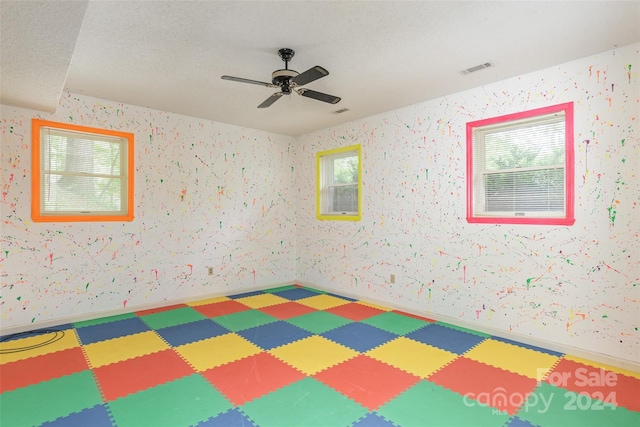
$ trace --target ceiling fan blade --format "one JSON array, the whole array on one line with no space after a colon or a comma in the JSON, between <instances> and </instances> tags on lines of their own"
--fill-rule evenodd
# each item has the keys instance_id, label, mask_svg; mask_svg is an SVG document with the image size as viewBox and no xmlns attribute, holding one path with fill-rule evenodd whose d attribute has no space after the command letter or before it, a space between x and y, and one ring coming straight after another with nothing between
<instances>
[{"instance_id":1,"label":"ceiling fan blade","mask_svg":"<svg viewBox=\"0 0 640 427\"><path fill-rule=\"evenodd\" d=\"M319 66L315 66L293 78L293 82L295 82L298 86L302 86L325 76L329 74L327 70Z\"/></svg>"},{"instance_id":2,"label":"ceiling fan blade","mask_svg":"<svg viewBox=\"0 0 640 427\"><path fill-rule=\"evenodd\" d=\"M311 90L307 89L301 89L296 92L302 96L333 104L337 104L342 98L331 95Z\"/></svg>"},{"instance_id":3,"label":"ceiling fan blade","mask_svg":"<svg viewBox=\"0 0 640 427\"><path fill-rule=\"evenodd\" d=\"M270 106L280 98L283 94L282 92L276 92L259 105L257 108L265 108Z\"/></svg>"},{"instance_id":4,"label":"ceiling fan blade","mask_svg":"<svg viewBox=\"0 0 640 427\"><path fill-rule=\"evenodd\" d=\"M271 83L264 82L248 79L224 75L220 77L225 80L233 81L237 82L253 84L263 86L269 87L273 87L275 86Z\"/></svg>"}]
</instances>

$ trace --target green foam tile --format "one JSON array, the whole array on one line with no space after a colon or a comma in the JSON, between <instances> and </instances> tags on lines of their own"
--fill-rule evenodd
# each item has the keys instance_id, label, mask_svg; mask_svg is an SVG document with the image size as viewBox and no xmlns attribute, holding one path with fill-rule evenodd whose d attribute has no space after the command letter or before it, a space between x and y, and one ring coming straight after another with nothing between
<instances>
[{"instance_id":1,"label":"green foam tile","mask_svg":"<svg viewBox=\"0 0 640 427\"><path fill-rule=\"evenodd\" d=\"M130 318L137 317L134 313L127 313L118 315L93 319L85 321L76 322L72 325L77 328L85 327L113 322Z\"/></svg>"},{"instance_id":2,"label":"green foam tile","mask_svg":"<svg viewBox=\"0 0 640 427\"><path fill-rule=\"evenodd\" d=\"M263 290L263 292L268 293L272 293L289 290L292 289L298 289L299 287L292 285L286 285L284 286L276 287Z\"/></svg>"},{"instance_id":3,"label":"green foam tile","mask_svg":"<svg viewBox=\"0 0 640 427\"><path fill-rule=\"evenodd\" d=\"M278 319L260 311L254 309L212 318L212 320L230 330L236 332L247 329L278 321Z\"/></svg>"},{"instance_id":4,"label":"green foam tile","mask_svg":"<svg viewBox=\"0 0 640 427\"><path fill-rule=\"evenodd\" d=\"M289 323L304 329L315 334L320 334L352 322L340 316L334 315L334 314L322 311L317 311L292 318L285 320Z\"/></svg>"},{"instance_id":5,"label":"green foam tile","mask_svg":"<svg viewBox=\"0 0 640 427\"><path fill-rule=\"evenodd\" d=\"M427 325L431 324L431 322L424 321L392 312L386 312L381 314L371 317L362 321L361 322L398 335L404 335Z\"/></svg>"},{"instance_id":6,"label":"green foam tile","mask_svg":"<svg viewBox=\"0 0 640 427\"><path fill-rule=\"evenodd\" d=\"M439 325L460 331L472 334L478 336L486 338L491 336L491 335L477 331L454 325L438 321L434 323Z\"/></svg>"},{"instance_id":7,"label":"green foam tile","mask_svg":"<svg viewBox=\"0 0 640 427\"><path fill-rule=\"evenodd\" d=\"M425 380L424 379L380 408L375 412L399 426L452 426L497 427L502 426L509 420L509 415L486 406L482 406L470 399L466 399L461 395Z\"/></svg>"},{"instance_id":8,"label":"green foam tile","mask_svg":"<svg viewBox=\"0 0 640 427\"><path fill-rule=\"evenodd\" d=\"M622 407L615 406L615 395L611 395L611 402L606 403L596 399L592 399L585 393L581 394L569 391L543 382L529 397L527 401L520 409L517 415L521 419L543 427L557 427L574 426L589 427L614 426L621 427L626 426L635 427L640 425L640 412L634 412Z\"/></svg>"},{"instance_id":9,"label":"green foam tile","mask_svg":"<svg viewBox=\"0 0 640 427\"><path fill-rule=\"evenodd\" d=\"M91 371L87 370L3 393L0 397L1 406L0 413L0 426L25 426L38 425L94 406L102 403L102 398L93 378Z\"/></svg>"},{"instance_id":10,"label":"green foam tile","mask_svg":"<svg viewBox=\"0 0 640 427\"><path fill-rule=\"evenodd\" d=\"M167 383L112 401L108 403L117 427L162 426L187 426L194 425L233 407L217 390L198 374L194 374L189 376Z\"/></svg>"},{"instance_id":11,"label":"green foam tile","mask_svg":"<svg viewBox=\"0 0 640 427\"><path fill-rule=\"evenodd\" d=\"M142 316L139 317L152 329L158 329L192 322L204 319L207 317L190 307L181 307L178 308Z\"/></svg>"},{"instance_id":12,"label":"green foam tile","mask_svg":"<svg viewBox=\"0 0 640 427\"><path fill-rule=\"evenodd\" d=\"M309 427L346 426L350 425L365 415L369 411L357 403L312 378L306 378L243 405L241 409L255 424L261 427Z\"/></svg>"}]
</instances>

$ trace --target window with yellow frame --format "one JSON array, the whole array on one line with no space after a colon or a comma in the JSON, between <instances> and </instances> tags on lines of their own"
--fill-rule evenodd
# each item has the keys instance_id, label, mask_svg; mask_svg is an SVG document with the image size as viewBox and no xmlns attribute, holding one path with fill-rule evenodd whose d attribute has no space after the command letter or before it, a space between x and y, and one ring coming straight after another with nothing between
<instances>
[{"instance_id":1,"label":"window with yellow frame","mask_svg":"<svg viewBox=\"0 0 640 427\"><path fill-rule=\"evenodd\" d=\"M133 221L134 167L134 135L129 133L54 122L37 119L32 120L32 220L39 222L114 221Z\"/></svg>"},{"instance_id":2,"label":"window with yellow frame","mask_svg":"<svg viewBox=\"0 0 640 427\"><path fill-rule=\"evenodd\" d=\"M316 156L317 187L316 192L316 208L317 218L323 220L338 220L357 221L361 219L362 213L362 166L361 145L354 145L318 152Z\"/></svg>"}]
</instances>

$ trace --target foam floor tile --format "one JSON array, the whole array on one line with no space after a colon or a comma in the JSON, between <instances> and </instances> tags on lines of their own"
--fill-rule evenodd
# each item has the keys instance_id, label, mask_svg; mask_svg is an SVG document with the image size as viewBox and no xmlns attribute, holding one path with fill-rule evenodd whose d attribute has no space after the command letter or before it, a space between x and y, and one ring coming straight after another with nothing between
<instances>
[{"instance_id":1,"label":"foam floor tile","mask_svg":"<svg viewBox=\"0 0 640 427\"><path fill-rule=\"evenodd\" d=\"M325 332L342 326L351 322L344 318L322 311L317 311L311 313L288 319L287 322L316 334L320 334Z\"/></svg>"},{"instance_id":2,"label":"foam floor tile","mask_svg":"<svg viewBox=\"0 0 640 427\"><path fill-rule=\"evenodd\" d=\"M89 370L80 372L3 393L1 396L2 408L0 412L0 426L26 426L39 425L45 422L54 420L85 409L90 408L102 403L102 398Z\"/></svg>"},{"instance_id":3,"label":"foam floor tile","mask_svg":"<svg viewBox=\"0 0 640 427\"><path fill-rule=\"evenodd\" d=\"M376 411L378 413L398 426L415 426L425 427L432 426L437 427L446 426L503 427L509 417L505 414L498 413L492 408L480 405L472 401L466 403L461 395L425 380L423 380L407 390Z\"/></svg>"},{"instance_id":4,"label":"foam floor tile","mask_svg":"<svg viewBox=\"0 0 640 427\"><path fill-rule=\"evenodd\" d=\"M640 413L627 410L626 408L604 403L599 400L593 400L588 395L569 392L562 388L556 387L543 382L529 397L517 415L520 419L539 426L548 427L555 427L578 426L583 427L622 426L640 426Z\"/></svg>"},{"instance_id":5,"label":"foam floor tile","mask_svg":"<svg viewBox=\"0 0 640 427\"><path fill-rule=\"evenodd\" d=\"M383 363L364 355L360 355L316 374L314 378L355 401L372 411L384 403L408 388L418 382L420 378Z\"/></svg>"},{"instance_id":6,"label":"foam floor tile","mask_svg":"<svg viewBox=\"0 0 640 427\"><path fill-rule=\"evenodd\" d=\"M173 310L149 314L141 317L142 320L153 329L158 329L196 321L207 318L204 315L190 307L185 307L174 308Z\"/></svg>"},{"instance_id":7,"label":"foam floor tile","mask_svg":"<svg viewBox=\"0 0 640 427\"><path fill-rule=\"evenodd\" d=\"M343 317L355 321L361 321L363 320L379 314L384 312L382 310L355 302L352 302L347 304L341 305L327 309L326 311Z\"/></svg>"},{"instance_id":8,"label":"foam floor tile","mask_svg":"<svg viewBox=\"0 0 640 427\"><path fill-rule=\"evenodd\" d=\"M161 426L182 427L190 426L206 420L211 417L224 412L231 408L229 402L204 379L199 375L195 374L124 397L108 403L115 421L119 427Z\"/></svg>"},{"instance_id":9,"label":"foam floor tile","mask_svg":"<svg viewBox=\"0 0 640 427\"><path fill-rule=\"evenodd\" d=\"M257 290L259 291L252 291L244 293L229 295L228 298L236 300L237 299L239 299L253 296L265 294L265 292L261 290Z\"/></svg>"},{"instance_id":10,"label":"foam floor tile","mask_svg":"<svg viewBox=\"0 0 640 427\"><path fill-rule=\"evenodd\" d=\"M251 309L249 310L240 312L214 318L212 319L216 322L231 331L239 331L259 326L278 321L278 319L258 310Z\"/></svg>"},{"instance_id":11,"label":"foam floor tile","mask_svg":"<svg viewBox=\"0 0 640 427\"><path fill-rule=\"evenodd\" d=\"M99 318L76 322L73 324L76 329L91 326L123 320L137 317L135 313L125 313L123 314Z\"/></svg>"},{"instance_id":12,"label":"foam floor tile","mask_svg":"<svg viewBox=\"0 0 640 427\"><path fill-rule=\"evenodd\" d=\"M473 400L481 404L495 408L510 415L514 415L519 407L538 384L536 380L461 357L429 377L429 381L453 391L469 400Z\"/></svg>"},{"instance_id":13,"label":"foam floor tile","mask_svg":"<svg viewBox=\"0 0 640 427\"><path fill-rule=\"evenodd\" d=\"M559 358L555 356L491 339L487 339L463 355L470 359L532 378L537 380L546 374L557 362Z\"/></svg>"},{"instance_id":14,"label":"foam floor tile","mask_svg":"<svg viewBox=\"0 0 640 427\"><path fill-rule=\"evenodd\" d=\"M351 427L397 427L393 423L374 413L369 413L363 418L355 422Z\"/></svg>"},{"instance_id":15,"label":"foam floor tile","mask_svg":"<svg viewBox=\"0 0 640 427\"><path fill-rule=\"evenodd\" d=\"M112 400L186 376L193 374L193 369L172 350L169 349L104 366L94 369L94 373L106 401Z\"/></svg>"},{"instance_id":16,"label":"foam floor tile","mask_svg":"<svg viewBox=\"0 0 640 427\"><path fill-rule=\"evenodd\" d=\"M332 295L322 294L298 300L296 301L301 304L320 310L324 310L335 307L341 305L348 304L350 301L333 296Z\"/></svg>"},{"instance_id":17,"label":"foam floor tile","mask_svg":"<svg viewBox=\"0 0 640 427\"><path fill-rule=\"evenodd\" d=\"M348 348L335 343L325 338L315 335L299 341L279 347L269 351L273 355L293 367L308 375L312 375L322 370L356 356L358 353Z\"/></svg>"},{"instance_id":18,"label":"foam floor tile","mask_svg":"<svg viewBox=\"0 0 640 427\"><path fill-rule=\"evenodd\" d=\"M319 293L315 291L303 288L295 288L293 289L287 289L275 292L274 294L292 301L294 301L310 297L319 295Z\"/></svg>"},{"instance_id":19,"label":"foam floor tile","mask_svg":"<svg viewBox=\"0 0 640 427\"><path fill-rule=\"evenodd\" d=\"M202 375L227 397L230 401L239 406L249 401L304 378L303 374L268 353L260 353L202 372Z\"/></svg>"},{"instance_id":20,"label":"foam floor tile","mask_svg":"<svg viewBox=\"0 0 640 427\"><path fill-rule=\"evenodd\" d=\"M172 346L175 347L182 345L225 334L229 332L229 330L221 326L210 319L203 319L198 321L168 327L156 330L156 333L159 335Z\"/></svg>"},{"instance_id":21,"label":"foam floor tile","mask_svg":"<svg viewBox=\"0 0 640 427\"><path fill-rule=\"evenodd\" d=\"M195 427L256 427L246 416L236 409L232 409L217 416L209 419L203 422L197 424Z\"/></svg>"},{"instance_id":22,"label":"foam floor tile","mask_svg":"<svg viewBox=\"0 0 640 427\"><path fill-rule=\"evenodd\" d=\"M564 389L581 394L585 394L594 399L624 407L630 410L640 412L640 380L621 374L570 360L562 359L547 376L545 382Z\"/></svg>"},{"instance_id":23,"label":"foam floor tile","mask_svg":"<svg viewBox=\"0 0 640 427\"><path fill-rule=\"evenodd\" d=\"M263 307L259 309L262 312L281 320L285 320L294 317L314 312L316 309L291 301L288 302L271 306Z\"/></svg>"},{"instance_id":24,"label":"foam floor tile","mask_svg":"<svg viewBox=\"0 0 640 427\"><path fill-rule=\"evenodd\" d=\"M270 323L238 332L238 334L253 343L266 350L285 345L310 336L309 332L293 325L279 320L278 322Z\"/></svg>"},{"instance_id":25,"label":"foam floor tile","mask_svg":"<svg viewBox=\"0 0 640 427\"><path fill-rule=\"evenodd\" d=\"M170 311L181 308L188 307L186 306L188 305L180 303L182 304L177 304L165 306L158 307L150 309L145 310L137 311L134 313L138 316L144 316L165 312Z\"/></svg>"},{"instance_id":26,"label":"foam floor tile","mask_svg":"<svg viewBox=\"0 0 640 427\"><path fill-rule=\"evenodd\" d=\"M178 352L188 363L198 371L202 371L234 361L261 352L260 348L234 333L231 333L216 337L211 338L177 347L174 350Z\"/></svg>"},{"instance_id":27,"label":"foam floor tile","mask_svg":"<svg viewBox=\"0 0 640 427\"><path fill-rule=\"evenodd\" d=\"M436 324L452 329L467 333L476 335L481 337L486 338L490 337L490 335L482 332L473 330L455 325L437 321Z\"/></svg>"},{"instance_id":28,"label":"foam floor tile","mask_svg":"<svg viewBox=\"0 0 640 427\"><path fill-rule=\"evenodd\" d=\"M456 354L462 354L482 341L486 338L458 330L449 328L438 324L430 324L406 335L406 337Z\"/></svg>"},{"instance_id":29,"label":"foam floor tile","mask_svg":"<svg viewBox=\"0 0 640 427\"><path fill-rule=\"evenodd\" d=\"M208 298L208 299L189 302L185 304L191 307L196 307L204 305L207 305L220 302L229 301L231 300L229 298L225 296L221 296L221 297Z\"/></svg>"},{"instance_id":30,"label":"foam floor tile","mask_svg":"<svg viewBox=\"0 0 640 427\"><path fill-rule=\"evenodd\" d=\"M310 427L347 426L361 418L367 413L366 409L339 393L311 378L306 378L243 405L242 410L253 422L262 427Z\"/></svg>"},{"instance_id":31,"label":"foam floor tile","mask_svg":"<svg viewBox=\"0 0 640 427\"><path fill-rule=\"evenodd\" d=\"M86 345L97 342L142 332L149 331L150 329L141 319L134 317L111 322L82 327L76 327L76 331L81 342Z\"/></svg>"},{"instance_id":32,"label":"foam floor tile","mask_svg":"<svg viewBox=\"0 0 640 427\"><path fill-rule=\"evenodd\" d=\"M405 335L422 327L429 325L429 322L402 315L394 312L382 312L384 313L362 320L362 323L367 324L398 335Z\"/></svg>"},{"instance_id":33,"label":"foam floor tile","mask_svg":"<svg viewBox=\"0 0 640 427\"><path fill-rule=\"evenodd\" d=\"M31 333L23 333L19 335L24 337L0 342L0 364L4 364L45 354L68 349L75 347L79 347L80 344L73 329L64 329L52 328L45 331L38 331Z\"/></svg>"},{"instance_id":34,"label":"foam floor tile","mask_svg":"<svg viewBox=\"0 0 640 427\"><path fill-rule=\"evenodd\" d=\"M398 336L391 333L366 324L358 323L350 323L322 334L322 336L340 344L360 352L365 352L371 349L394 339Z\"/></svg>"},{"instance_id":35,"label":"foam floor tile","mask_svg":"<svg viewBox=\"0 0 640 427\"><path fill-rule=\"evenodd\" d=\"M85 353L91 367L95 368L114 363L166 349L168 346L161 338L152 331L135 334L91 344L84 346Z\"/></svg>"},{"instance_id":36,"label":"foam floor tile","mask_svg":"<svg viewBox=\"0 0 640 427\"><path fill-rule=\"evenodd\" d=\"M53 421L46 422L39 427L82 427L86 426L97 427L113 427L109 414L104 404L100 405L97 405L91 408L59 418Z\"/></svg>"},{"instance_id":37,"label":"foam floor tile","mask_svg":"<svg viewBox=\"0 0 640 427\"><path fill-rule=\"evenodd\" d=\"M400 337L379 347L373 349L366 353L370 357L422 378L426 378L436 371L455 359L458 355L424 344L414 341L405 337Z\"/></svg>"},{"instance_id":38,"label":"foam floor tile","mask_svg":"<svg viewBox=\"0 0 640 427\"><path fill-rule=\"evenodd\" d=\"M192 308L205 316L209 318L215 318L213 317L223 316L248 310L250 310L249 307L236 301L232 300L227 300L225 301L212 303L208 304L193 306Z\"/></svg>"},{"instance_id":39,"label":"foam floor tile","mask_svg":"<svg viewBox=\"0 0 640 427\"><path fill-rule=\"evenodd\" d=\"M563 353L561 353L540 347L536 346L530 345L516 341L500 337L492 336L491 338L496 341L498 341L528 349L558 357L563 356Z\"/></svg>"},{"instance_id":40,"label":"foam floor tile","mask_svg":"<svg viewBox=\"0 0 640 427\"><path fill-rule=\"evenodd\" d=\"M256 308L260 308L288 302L289 300L273 294L267 293L263 293L263 294L245 297L236 299L236 301L255 309Z\"/></svg>"},{"instance_id":41,"label":"foam floor tile","mask_svg":"<svg viewBox=\"0 0 640 427\"><path fill-rule=\"evenodd\" d=\"M565 355L564 358L566 360L570 360L585 365L603 369L630 377L640 379L640 371L634 371L610 365L604 364L599 362L586 359L575 356L569 355Z\"/></svg>"},{"instance_id":42,"label":"foam floor tile","mask_svg":"<svg viewBox=\"0 0 640 427\"><path fill-rule=\"evenodd\" d=\"M419 316L419 315L401 311L397 310L390 310L393 312L404 316L413 318L415 319L424 321L429 323L433 323L436 322L432 319L423 316Z\"/></svg>"},{"instance_id":43,"label":"foam floor tile","mask_svg":"<svg viewBox=\"0 0 640 427\"><path fill-rule=\"evenodd\" d=\"M73 347L68 349L0 365L0 393L1 393L45 381L82 371L87 370L88 366L81 348L77 347Z\"/></svg>"}]
</instances>

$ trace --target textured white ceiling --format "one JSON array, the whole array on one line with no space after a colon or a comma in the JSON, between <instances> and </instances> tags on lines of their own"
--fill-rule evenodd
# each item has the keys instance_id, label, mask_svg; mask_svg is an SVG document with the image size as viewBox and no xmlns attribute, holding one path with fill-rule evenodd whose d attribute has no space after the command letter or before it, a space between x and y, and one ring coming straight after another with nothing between
<instances>
[{"instance_id":1,"label":"textured white ceiling","mask_svg":"<svg viewBox=\"0 0 640 427\"><path fill-rule=\"evenodd\" d=\"M298 135L519 75L640 41L640 1L534 1L530 2L444 1L54 1L1 1L2 50L1 55L1 102L8 104L54 112L63 88L75 93L289 135ZM331 74L306 86L310 89L342 97L340 104L332 105L292 94L266 109L255 108L276 89L222 80L219 76L228 75L269 82L271 72L284 66L276 51L284 46L297 51L289 67L301 72L317 64L327 69ZM488 61L495 66L463 77L459 71ZM344 107L350 110L342 114L331 113Z\"/></svg>"}]
</instances>

